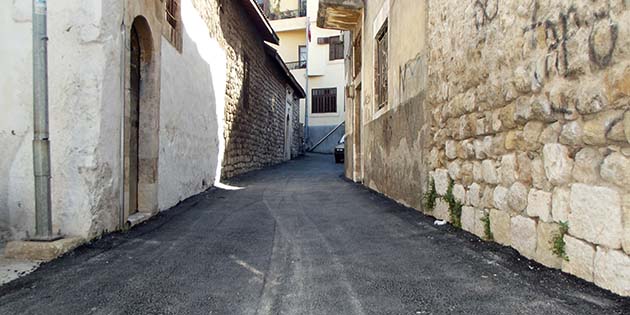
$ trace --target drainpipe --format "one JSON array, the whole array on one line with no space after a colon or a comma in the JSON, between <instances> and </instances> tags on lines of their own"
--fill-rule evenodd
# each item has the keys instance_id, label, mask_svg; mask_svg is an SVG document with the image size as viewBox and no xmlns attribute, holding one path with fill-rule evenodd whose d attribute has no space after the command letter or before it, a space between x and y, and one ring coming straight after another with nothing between
<instances>
[{"instance_id":1,"label":"drainpipe","mask_svg":"<svg viewBox=\"0 0 630 315\"><path fill-rule=\"evenodd\" d=\"M126 15L126 5L124 0L123 2L123 13L121 25L121 36L120 69L120 87L121 99L120 130L120 142L119 153L120 163L119 202L119 228L124 229L126 225L126 221L124 216L125 208L125 200L124 196L125 190L125 156L124 158L125 150L125 142L124 133L125 123L126 93L125 87L126 79L126 67L125 58L127 50L126 27L125 21Z\"/></svg>"},{"instance_id":2,"label":"drainpipe","mask_svg":"<svg viewBox=\"0 0 630 315\"><path fill-rule=\"evenodd\" d=\"M309 69L310 65L309 54L309 45L311 37L310 34L310 19L307 15L306 20L306 68L305 72L306 80L305 87L306 91L305 104L305 117L304 136L304 140L305 146L308 146L309 136L309 103L310 99L309 94ZM311 148L307 147L304 149L308 150Z\"/></svg>"},{"instance_id":3,"label":"drainpipe","mask_svg":"<svg viewBox=\"0 0 630 315\"><path fill-rule=\"evenodd\" d=\"M54 236L52 230L51 195L50 180L51 176L48 107L48 97L47 32L47 5L46 0L33 0L32 26L33 54L33 105L34 127L33 152L33 167L34 173L36 234L33 240L42 241L52 241L60 238Z\"/></svg>"}]
</instances>

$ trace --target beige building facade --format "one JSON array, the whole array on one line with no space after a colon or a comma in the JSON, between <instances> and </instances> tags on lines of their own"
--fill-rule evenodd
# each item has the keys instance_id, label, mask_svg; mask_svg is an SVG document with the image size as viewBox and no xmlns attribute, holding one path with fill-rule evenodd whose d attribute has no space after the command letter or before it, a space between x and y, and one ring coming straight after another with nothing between
<instances>
[{"instance_id":1,"label":"beige building facade","mask_svg":"<svg viewBox=\"0 0 630 315\"><path fill-rule=\"evenodd\" d=\"M166 0L124 1L120 0L78 1L49 1L48 12L50 110L53 229L55 233L87 240L143 220L211 187L224 178L285 161L299 155L302 131L299 122L299 99L304 97L304 92L271 44L279 42L277 36L254 1ZM2 115L0 119L0 178L0 240L19 240L34 235L34 218L32 148L31 0L3 1L0 5L1 69L6 73L0 80Z\"/></svg>"},{"instance_id":2,"label":"beige building facade","mask_svg":"<svg viewBox=\"0 0 630 315\"><path fill-rule=\"evenodd\" d=\"M409 206L475 234L481 238L512 247L527 258L574 275L621 295L630 296L630 80L630 3L624 0L510 1L320 0L318 26L346 31L346 81L348 93L346 119L346 176Z\"/></svg>"},{"instance_id":3,"label":"beige building facade","mask_svg":"<svg viewBox=\"0 0 630 315\"><path fill-rule=\"evenodd\" d=\"M317 27L316 22L318 6L318 0L269 0L260 2L271 21L271 25L278 35L280 39L278 50L293 74L307 92L307 97L301 101L300 122L307 123L308 137L306 146L317 152L326 153L332 153L333 148L344 133L345 107L345 83L344 76L345 70L343 48L343 36L341 31L324 29ZM310 42L308 33L310 28Z\"/></svg>"}]
</instances>

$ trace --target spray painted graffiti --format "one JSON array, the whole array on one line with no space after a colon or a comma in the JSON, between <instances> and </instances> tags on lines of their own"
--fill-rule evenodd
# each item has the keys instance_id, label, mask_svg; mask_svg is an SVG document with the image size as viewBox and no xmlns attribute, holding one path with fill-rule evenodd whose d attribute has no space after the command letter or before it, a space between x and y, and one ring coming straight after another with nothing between
<instances>
[{"instance_id":1,"label":"spray painted graffiti","mask_svg":"<svg viewBox=\"0 0 630 315\"><path fill-rule=\"evenodd\" d=\"M595 14L595 23L593 23L589 37L589 56L590 60L601 68L604 68L609 65L616 47L618 34L618 26L614 23L609 23L610 19L610 16L608 12L604 12ZM595 41L595 37L597 32L602 30L602 28L610 34L608 50L603 54L597 51Z\"/></svg>"},{"instance_id":2,"label":"spray painted graffiti","mask_svg":"<svg viewBox=\"0 0 630 315\"><path fill-rule=\"evenodd\" d=\"M499 0L475 0L474 6L475 10L475 25L477 30L486 25L490 23L497 17L499 9Z\"/></svg>"},{"instance_id":3,"label":"spray painted graffiti","mask_svg":"<svg viewBox=\"0 0 630 315\"><path fill-rule=\"evenodd\" d=\"M605 11L593 13L591 17L580 14L576 8L572 6L567 10L559 13L557 20L545 19L543 22L538 16L539 6L538 1L533 1L532 10L531 23L522 29L524 34L531 33L531 39L530 44L533 49L539 45L537 35L540 29L543 28L547 48L549 55L546 61L546 71L553 68L560 74L565 77L571 75L570 62L570 58L571 52L567 49L567 44L581 28L590 28L590 33L588 41L589 56L590 61L601 68L607 67L611 62L616 46L618 34L618 29L617 25L611 18L609 12ZM609 42L605 43L608 48L603 52L598 50L598 46L595 39L599 32L609 32Z\"/></svg>"}]
</instances>

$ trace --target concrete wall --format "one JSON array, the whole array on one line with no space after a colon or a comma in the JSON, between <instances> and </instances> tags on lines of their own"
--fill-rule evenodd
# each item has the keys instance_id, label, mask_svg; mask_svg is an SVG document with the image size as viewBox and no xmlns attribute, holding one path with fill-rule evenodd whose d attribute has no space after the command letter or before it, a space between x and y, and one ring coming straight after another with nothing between
<instances>
[{"instance_id":1,"label":"concrete wall","mask_svg":"<svg viewBox=\"0 0 630 315\"><path fill-rule=\"evenodd\" d=\"M627 79L630 75L630 2L621 0L599 1L423 1L367 1L362 23L353 32L354 37L361 30L363 37L363 65L360 79L347 78L355 87L361 84L360 107L361 123L350 127L348 146L354 146L346 173L400 202L452 223L487 240L486 227L492 232L494 241L514 248L526 257L575 275L622 295L630 295L630 192L627 180L630 176L630 86ZM374 107L374 33L385 18L389 21L389 105L380 111ZM424 208L422 200L430 180L434 181L438 196L434 209ZM444 200L451 179L453 198L462 204L461 214ZM553 250L554 239L567 257ZM349 104L348 117L355 118L354 106ZM560 224L568 224L568 231L563 236ZM409 29L410 21L416 21L416 29ZM415 5L419 10L404 10ZM356 146L358 131L361 144Z\"/></svg>"},{"instance_id":2,"label":"concrete wall","mask_svg":"<svg viewBox=\"0 0 630 315\"><path fill-rule=\"evenodd\" d=\"M278 46L278 50L283 59L287 62L294 62L299 61L298 47L301 45L306 45L306 37L305 24L301 25L302 29L280 32L276 30L280 39L280 45ZM278 20L272 22L274 26L277 22L281 22L285 20Z\"/></svg>"},{"instance_id":3,"label":"concrete wall","mask_svg":"<svg viewBox=\"0 0 630 315\"><path fill-rule=\"evenodd\" d=\"M310 144L313 152L326 154L330 154L334 153L334 149L336 145L338 145L339 140L344 136L345 132L345 126L342 125L336 129L333 133L328 135L337 126L313 126L309 127ZM312 147L323 138L324 140L324 141L316 147ZM327 138L325 138L328 134Z\"/></svg>"}]
</instances>

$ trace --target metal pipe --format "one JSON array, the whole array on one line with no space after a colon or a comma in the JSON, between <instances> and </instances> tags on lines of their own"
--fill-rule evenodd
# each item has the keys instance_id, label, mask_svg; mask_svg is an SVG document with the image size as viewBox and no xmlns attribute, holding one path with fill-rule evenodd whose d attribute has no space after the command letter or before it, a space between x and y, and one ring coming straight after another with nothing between
<instances>
[{"instance_id":1,"label":"metal pipe","mask_svg":"<svg viewBox=\"0 0 630 315\"><path fill-rule=\"evenodd\" d=\"M44 241L53 239L52 224L50 178L51 178L50 163L49 125L48 114L48 85L47 52L47 5L46 0L33 0L33 11L32 15L33 23L32 31L33 49L33 105L34 127L33 152L33 165L34 173L36 234L34 239Z\"/></svg>"},{"instance_id":2,"label":"metal pipe","mask_svg":"<svg viewBox=\"0 0 630 315\"><path fill-rule=\"evenodd\" d=\"M310 147L308 147L309 139L309 103L310 99L309 94L310 96L309 87L309 69L310 65L309 54L309 44L311 39L310 24L310 17L306 16L306 59L305 82L306 95L305 102L305 115L304 138L304 142L306 147L305 149L309 151Z\"/></svg>"},{"instance_id":3,"label":"metal pipe","mask_svg":"<svg viewBox=\"0 0 630 315\"><path fill-rule=\"evenodd\" d=\"M120 165L120 172L119 174L120 178L119 183L120 187L119 194L120 194L119 201L119 228L124 229L126 225L125 212L125 137L124 135L125 129L126 89L126 66L125 59L127 51L126 26L125 22L126 16L126 5L124 0L123 2L123 13L121 25L121 30L120 75L121 110L120 119L120 135L119 133L120 141L119 151Z\"/></svg>"}]
</instances>

